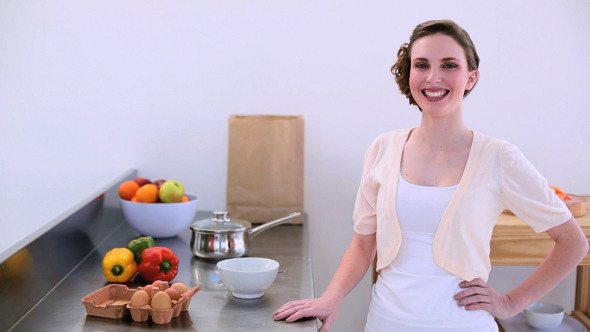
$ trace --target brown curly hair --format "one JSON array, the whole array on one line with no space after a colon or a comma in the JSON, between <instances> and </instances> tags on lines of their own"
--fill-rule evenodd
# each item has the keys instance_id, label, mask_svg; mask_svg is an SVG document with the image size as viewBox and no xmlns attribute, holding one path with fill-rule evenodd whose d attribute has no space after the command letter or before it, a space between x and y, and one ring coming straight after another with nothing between
<instances>
[{"instance_id":1,"label":"brown curly hair","mask_svg":"<svg viewBox=\"0 0 590 332\"><path fill-rule=\"evenodd\" d=\"M414 43L419 38L438 33L442 33L451 37L463 48L467 61L469 71L477 70L479 65L480 60L474 45L470 37L466 31L454 22L450 20L432 20L417 25L412 34L409 43L403 43L397 53L397 60L391 68L391 72L394 76L399 88L400 92L409 99L409 104L418 106L410 91L409 81L411 60L411 50ZM473 88L464 92L464 98L471 92Z\"/></svg>"}]
</instances>

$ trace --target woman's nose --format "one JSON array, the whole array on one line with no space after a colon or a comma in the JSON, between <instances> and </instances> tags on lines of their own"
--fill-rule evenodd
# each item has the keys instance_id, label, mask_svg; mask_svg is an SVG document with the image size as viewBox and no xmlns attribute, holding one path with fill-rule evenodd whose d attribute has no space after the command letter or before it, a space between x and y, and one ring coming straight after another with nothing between
<instances>
[{"instance_id":1,"label":"woman's nose","mask_svg":"<svg viewBox=\"0 0 590 332\"><path fill-rule=\"evenodd\" d=\"M430 70L427 75L426 80L429 83L437 83L441 81L441 77L439 71L433 68L433 69Z\"/></svg>"}]
</instances>

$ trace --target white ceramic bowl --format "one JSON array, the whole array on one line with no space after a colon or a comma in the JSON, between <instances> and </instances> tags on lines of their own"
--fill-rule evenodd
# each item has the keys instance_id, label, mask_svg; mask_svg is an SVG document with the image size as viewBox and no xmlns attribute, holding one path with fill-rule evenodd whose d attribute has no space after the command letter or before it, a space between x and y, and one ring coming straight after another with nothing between
<instances>
[{"instance_id":1,"label":"white ceramic bowl","mask_svg":"<svg viewBox=\"0 0 590 332\"><path fill-rule=\"evenodd\" d=\"M219 273L225 287L229 289L234 297L245 299L253 299L262 297L265 291L271 286L275 279L279 268L279 263L272 259L256 257L242 257L223 260L217 263Z\"/></svg>"},{"instance_id":2,"label":"white ceramic bowl","mask_svg":"<svg viewBox=\"0 0 590 332\"><path fill-rule=\"evenodd\" d=\"M540 302L536 302L531 305L525 309L525 317L529 325L539 329L550 329L558 327L562 323L564 316L564 308L558 305L547 303Z\"/></svg>"},{"instance_id":3,"label":"white ceramic bowl","mask_svg":"<svg viewBox=\"0 0 590 332\"><path fill-rule=\"evenodd\" d=\"M189 202L169 203L146 203L136 202L120 199L121 206L124 217L132 227L143 236L151 236L155 238L166 238L175 236L188 229L193 221L198 209L198 197L193 195L185 194L189 198Z\"/></svg>"}]
</instances>

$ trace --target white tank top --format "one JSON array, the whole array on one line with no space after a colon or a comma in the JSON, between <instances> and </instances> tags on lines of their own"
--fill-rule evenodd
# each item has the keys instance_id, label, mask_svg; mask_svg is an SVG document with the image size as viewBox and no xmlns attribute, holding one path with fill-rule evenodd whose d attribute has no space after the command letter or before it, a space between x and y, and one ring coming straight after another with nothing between
<instances>
[{"instance_id":1,"label":"white tank top","mask_svg":"<svg viewBox=\"0 0 590 332\"><path fill-rule=\"evenodd\" d=\"M365 332L411 331L416 332L441 332L445 331L462 332L498 332L498 327L492 315L484 310L468 311L458 306L453 296L462 290L458 285L463 280L441 268L435 262L433 256L433 239L442 216L458 185L447 187L430 187L416 185L406 182L400 174L398 184L396 199L396 210L402 233L402 241L399 253L391 265L381 271L373 290Z\"/></svg>"}]
</instances>

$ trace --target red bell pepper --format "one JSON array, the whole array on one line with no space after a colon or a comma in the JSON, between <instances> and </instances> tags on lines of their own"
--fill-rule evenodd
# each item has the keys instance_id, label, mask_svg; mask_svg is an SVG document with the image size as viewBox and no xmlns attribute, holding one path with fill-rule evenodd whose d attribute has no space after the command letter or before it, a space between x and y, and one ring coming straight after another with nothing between
<instances>
[{"instance_id":1,"label":"red bell pepper","mask_svg":"<svg viewBox=\"0 0 590 332\"><path fill-rule=\"evenodd\" d=\"M174 279L178 272L178 265L179 261L177 257L170 248L162 247L149 247L142 251L141 258L142 260L138 267L138 272L143 279L149 282L153 282L157 280L170 281Z\"/></svg>"}]
</instances>

